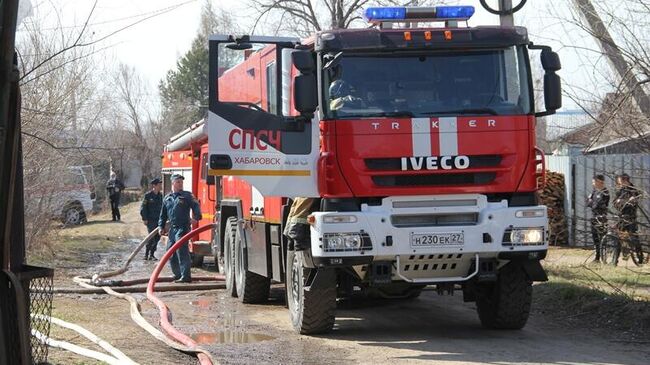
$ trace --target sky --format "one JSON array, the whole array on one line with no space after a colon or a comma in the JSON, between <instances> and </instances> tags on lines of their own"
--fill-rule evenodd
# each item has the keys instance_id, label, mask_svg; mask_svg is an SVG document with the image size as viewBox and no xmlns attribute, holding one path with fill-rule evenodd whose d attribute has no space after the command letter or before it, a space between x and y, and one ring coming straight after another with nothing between
<instances>
[{"instance_id":1,"label":"sky","mask_svg":"<svg viewBox=\"0 0 650 365\"><path fill-rule=\"evenodd\" d=\"M103 44L112 46L101 54L106 61L125 63L134 67L149 84L152 94L156 94L158 83L189 48L198 28L201 8L205 0L99 0L89 20L89 29L96 39L128 26L103 42ZM528 27L530 38L536 43L552 45L559 53L564 67L560 74L565 84L593 90L593 83L603 83L602 77L590 67L585 67L585 63L592 63L589 53L564 46L560 43L590 48L597 48L593 41L573 31L552 15L565 14L569 11L570 0L529 0L524 9L515 15L515 24ZM94 1L88 0L31 0L33 8L32 17L40 19L51 32L60 23L66 30L79 31L90 14ZM498 24L498 17L482 9L478 0L464 0L457 3L474 5L477 11L470 21L470 26ZM251 13L236 1L213 0L213 5L233 12L241 17L243 24L250 24ZM576 104L564 97L565 109L576 109ZM496 0L491 0L487 2L496 7ZM562 42L553 41L560 38Z\"/></svg>"}]
</instances>

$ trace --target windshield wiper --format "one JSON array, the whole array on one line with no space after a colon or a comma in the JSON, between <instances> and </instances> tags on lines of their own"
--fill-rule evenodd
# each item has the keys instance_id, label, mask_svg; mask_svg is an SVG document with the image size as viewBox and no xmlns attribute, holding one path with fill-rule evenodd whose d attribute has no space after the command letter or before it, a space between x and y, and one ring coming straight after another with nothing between
<instances>
[{"instance_id":1,"label":"windshield wiper","mask_svg":"<svg viewBox=\"0 0 650 365\"><path fill-rule=\"evenodd\" d=\"M419 113L422 114L427 115L450 114L485 114L498 115L497 111L491 108L483 107L485 108L466 108L450 110L436 111Z\"/></svg>"}]
</instances>

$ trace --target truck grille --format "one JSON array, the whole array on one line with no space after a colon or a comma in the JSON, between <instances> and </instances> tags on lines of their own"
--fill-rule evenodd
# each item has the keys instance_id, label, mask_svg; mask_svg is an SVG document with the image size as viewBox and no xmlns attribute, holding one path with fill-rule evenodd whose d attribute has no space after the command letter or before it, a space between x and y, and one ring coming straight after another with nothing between
<instances>
[{"instance_id":1,"label":"truck grille","mask_svg":"<svg viewBox=\"0 0 650 365\"><path fill-rule=\"evenodd\" d=\"M479 185L491 183L496 177L496 172L478 172L474 173L447 173L425 174L420 173L408 175L388 175L372 176L373 183L379 186L386 187L424 186L457 185Z\"/></svg>"},{"instance_id":2,"label":"truck grille","mask_svg":"<svg viewBox=\"0 0 650 365\"><path fill-rule=\"evenodd\" d=\"M401 170L401 158L369 158L364 160L367 169L378 171L397 170ZM502 156L498 155L475 155L473 156L468 156L470 161L469 167L472 168L498 167L502 160Z\"/></svg>"},{"instance_id":3,"label":"truck grille","mask_svg":"<svg viewBox=\"0 0 650 365\"><path fill-rule=\"evenodd\" d=\"M392 225L399 228L414 227L450 226L464 226L477 224L478 220L478 213L451 213L449 214L428 214L406 215L393 215L390 217Z\"/></svg>"}]
</instances>

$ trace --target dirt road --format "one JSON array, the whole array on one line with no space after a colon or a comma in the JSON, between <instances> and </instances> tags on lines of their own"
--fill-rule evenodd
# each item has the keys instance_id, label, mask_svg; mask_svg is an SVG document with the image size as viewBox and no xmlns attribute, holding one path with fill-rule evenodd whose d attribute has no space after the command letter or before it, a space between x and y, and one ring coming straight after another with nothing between
<instances>
[{"instance_id":1,"label":"dirt road","mask_svg":"<svg viewBox=\"0 0 650 365\"><path fill-rule=\"evenodd\" d=\"M274 287L270 302L264 305L243 305L235 298L228 297L224 290L188 293L164 293L159 295L171 308L175 325L195 338L222 364L404 364L415 363L468 364L500 363L563 364L615 364L646 365L650 363L650 336L635 338L634 342L620 339L626 334L593 329L587 322L586 328L579 328L580 321L535 307L528 324L522 331L488 331L480 327L473 303L463 303L461 295L443 297L432 291L426 291L417 299L340 304L334 331L326 336L310 337L297 335L291 330L281 287ZM55 297L54 315L80 324L107 340L141 364L195 364L193 357L170 350L133 324L129 318L127 304L121 300L99 295L67 295ZM96 223L94 230L107 228L106 232L93 232L93 237L112 232L119 232L120 241L105 252L86 257L96 268L115 265L128 255L144 232L134 208L129 206L123 223ZM52 350L50 360L54 364L95 364L91 361L62 351ZM68 276L97 269L81 265L58 271L57 286L71 286ZM153 263L137 261L127 277L144 277L153 269ZM144 316L157 324L157 311L138 293ZM77 336L55 328L53 336L84 344ZM211 261L207 261L201 274L209 274L215 270ZM82 237L86 228L78 227L78 235Z\"/></svg>"}]
</instances>

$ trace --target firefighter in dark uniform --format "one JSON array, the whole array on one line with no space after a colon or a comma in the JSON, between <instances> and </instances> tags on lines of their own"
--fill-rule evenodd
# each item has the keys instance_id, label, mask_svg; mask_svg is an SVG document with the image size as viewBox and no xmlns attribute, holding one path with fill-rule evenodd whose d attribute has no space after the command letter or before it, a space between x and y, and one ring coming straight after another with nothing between
<instances>
[{"instance_id":1,"label":"firefighter in dark uniform","mask_svg":"<svg viewBox=\"0 0 650 365\"><path fill-rule=\"evenodd\" d=\"M183 190L183 184L184 176L177 174L171 175L172 191L167 195L163 199L162 207L158 224L159 231L163 234L166 232L166 225L169 220L168 244L166 249L169 250L177 241L191 230L191 225L202 220L199 203L190 192ZM191 260L188 243L186 243L179 248L171 257L169 262L176 282L180 282L187 283L191 282Z\"/></svg>"},{"instance_id":2,"label":"firefighter in dark uniform","mask_svg":"<svg viewBox=\"0 0 650 365\"><path fill-rule=\"evenodd\" d=\"M310 226L307 220L308 215L317 209L320 200L316 198L299 198L294 198L292 203L283 234L289 239L289 250L301 251L309 249L311 244L310 237Z\"/></svg>"},{"instance_id":3,"label":"firefighter in dark uniform","mask_svg":"<svg viewBox=\"0 0 650 365\"><path fill-rule=\"evenodd\" d=\"M163 197L161 192L162 186L162 182L159 178L155 178L150 182L151 186L151 190L145 194L140 206L140 214L143 222L146 226L149 233L158 228L158 219L159 221L162 205L162 199ZM160 236L157 235L149 241L146 246L146 250L144 260L158 260L154 255L155 251L159 242Z\"/></svg>"},{"instance_id":4,"label":"firefighter in dark uniform","mask_svg":"<svg viewBox=\"0 0 650 365\"><path fill-rule=\"evenodd\" d=\"M592 213L591 224L591 231L595 252L595 262L599 262L601 250L600 244L603 237L607 231L607 215L610 196L609 192L605 185L605 179L603 175L600 174L593 177L592 182L593 189L587 201L587 207L591 208Z\"/></svg>"},{"instance_id":5,"label":"firefighter in dark uniform","mask_svg":"<svg viewBox=\"0 0 650 365\"><path fill-rule=\"evenodd\" d=\"M626 233L629 237L629 241L632 247L636 252L641 262L644 262L642 249L637 232L638 231L637 218L637 210L639 203L641 193L630 181L630 176L624 173L617 176L616 180L618 189L616 195L613 205L619 211L619 221L617 227L620 233Z\"/></svg>"}]
</instances>

